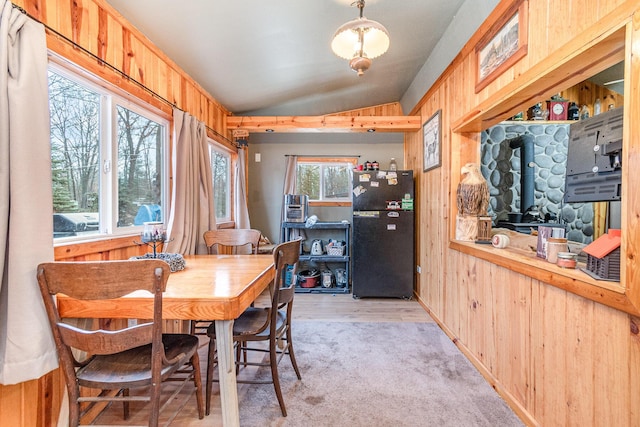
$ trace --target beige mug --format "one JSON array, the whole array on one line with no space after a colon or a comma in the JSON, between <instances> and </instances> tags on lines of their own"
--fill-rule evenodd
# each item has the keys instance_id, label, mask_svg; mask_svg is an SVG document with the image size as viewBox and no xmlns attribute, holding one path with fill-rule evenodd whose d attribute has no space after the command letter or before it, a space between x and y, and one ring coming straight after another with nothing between
<instances>
[{"instance_id":1,"label":"beige mug","mask_svg":"<svg viewBox=\"0 0 640 427\"><path fill-rule=\"evenodd\" d=\"M492 245L497 248L504 248L508 246L510 242L510 240L508 236L504 234L497 234L492 237Z\"/></svg>"}]
</instances>

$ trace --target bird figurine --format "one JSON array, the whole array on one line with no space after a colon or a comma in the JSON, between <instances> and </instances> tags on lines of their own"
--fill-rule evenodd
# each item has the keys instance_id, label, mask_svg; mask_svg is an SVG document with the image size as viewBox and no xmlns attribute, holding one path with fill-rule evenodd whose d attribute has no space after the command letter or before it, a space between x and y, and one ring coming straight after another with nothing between
<instances>
[{"instance_id":1,"label":"bird figurine","mask_svg":"<svg viewBox=\"0 0 640 427\"><path fill-rule=\"evenodd\" d=\"M488 211L489 199L489 190L488 185L481 173L478 165L474 163L467 163L461 169L462 179L458 185L457 190L457 206L459 215L468 216L486 216Z\"/></svg>"}]
</instances>

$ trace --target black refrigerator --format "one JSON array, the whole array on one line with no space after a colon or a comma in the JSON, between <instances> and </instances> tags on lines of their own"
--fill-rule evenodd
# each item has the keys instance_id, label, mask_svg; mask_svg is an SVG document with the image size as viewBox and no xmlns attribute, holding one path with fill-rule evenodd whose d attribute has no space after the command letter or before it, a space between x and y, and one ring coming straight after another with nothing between
<instances>
[{"instance_id":1,"label":"black refrigerator","mask_svg":"<svg viewBox=\"0 0 640 427\"><path fill-rule=\"evenodd\" d=\"M379 171L354 171L352 198L353 213L352 256L352 292L354 298L367 297L393 297L410 299L413 295L414 271L415 267L414 252L414 184L412 171Z\"/></svg>"}]
</instances>

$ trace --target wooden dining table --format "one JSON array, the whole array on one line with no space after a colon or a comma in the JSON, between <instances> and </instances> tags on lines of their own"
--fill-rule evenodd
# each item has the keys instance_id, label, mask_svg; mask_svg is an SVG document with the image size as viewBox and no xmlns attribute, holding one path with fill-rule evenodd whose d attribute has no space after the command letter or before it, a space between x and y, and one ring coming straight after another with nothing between
<instances>
[{"instance_id":1,"label":"wooden dining table","mask_svg":"<svg viewBox=\"0 0 640 427\"><path fill-rule=\"evenodd\" d=\"M239 410L233 346L233 322L268 286L275 276L273 255L194 255L185 257L185 269L171 273L163 297L163 320L191 320L206 319L215 321L222 416L223 426L239 426ZM112 318L149 319L153 317L153 295L145 291L138 291L121 298L106 302L78 300L59 295L58 305L61 316L67 318Z\"/></svg>"}]
</instances>

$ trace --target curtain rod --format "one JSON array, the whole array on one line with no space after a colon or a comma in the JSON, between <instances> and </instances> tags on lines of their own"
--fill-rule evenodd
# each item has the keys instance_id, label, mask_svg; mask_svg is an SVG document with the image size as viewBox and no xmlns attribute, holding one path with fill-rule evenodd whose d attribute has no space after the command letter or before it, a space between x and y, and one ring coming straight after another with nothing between
<instances>
[{"instance_id":1,"label":"curtain rod","mask_svg":"<svg viewBox=\"0 0 640 427\"><path fill-rule=\"evenodd\" d=\"M23 8L15 4L11 3L13 8L17 9L35 21L41 23L45 28L71 45L97 61L102 65L105 66L115 72L120 76L133 83L157 99L163 102L173 108L183 110L177 107L177 105L160 95L137 80L126 74L122 71L83 47L51 27L32 16ZM234 146L239 147L236 143L205 124L205 127L216 135Z\"/></svg>"},{"instance_id":2,"label":"curtain rod","mask_svg":"<svg viewBox=\"0 0 640 427\"><path fill-rule=\"evenodd\" d=\"M358 155L353 155L333 154L325 154L321 155L311 154L286 154L283 156L287 157L291 156L306 157L329 157L333 158L336 157L355 157L359 158L362 156Z\"/></svg>"}]
</instances>

